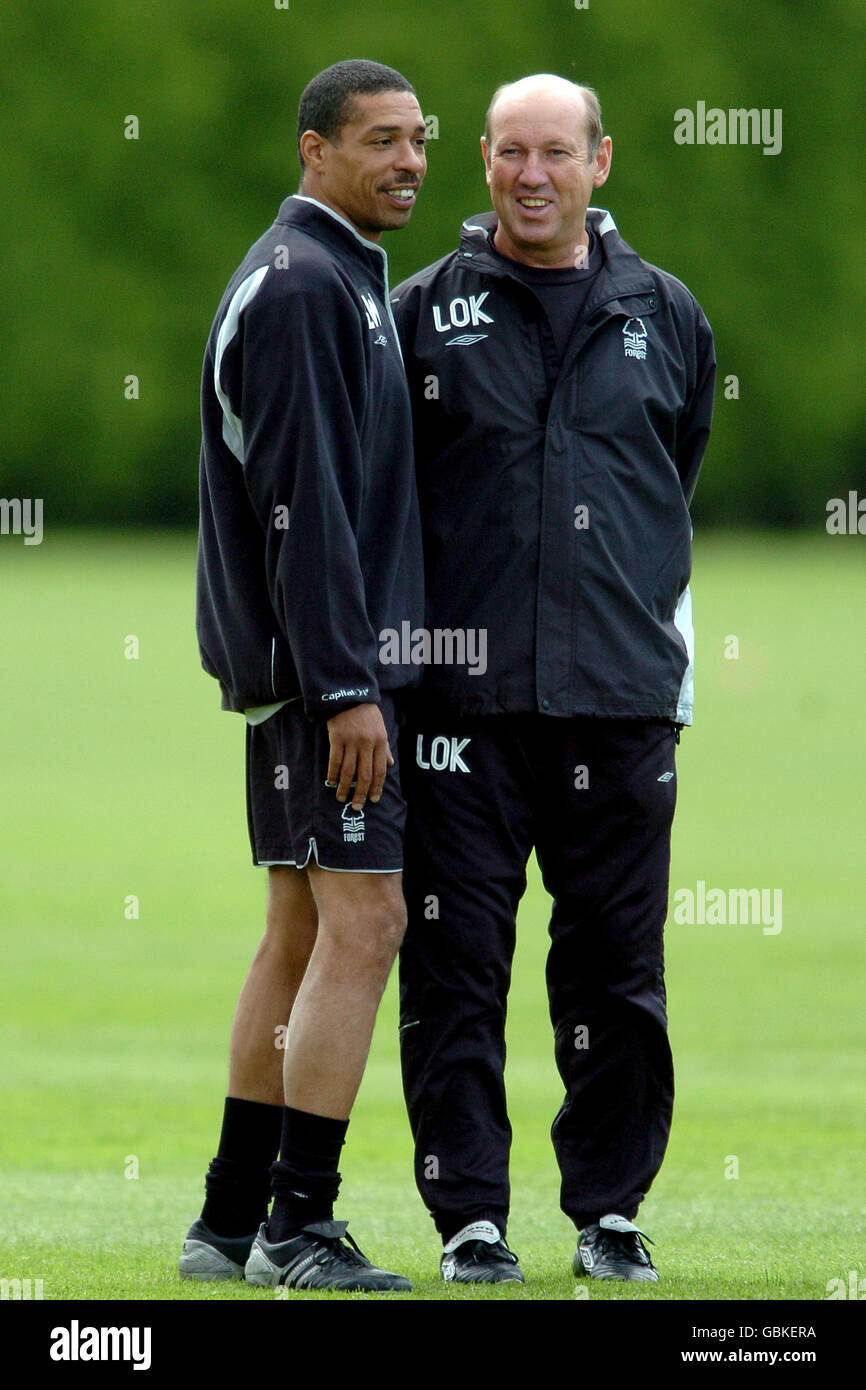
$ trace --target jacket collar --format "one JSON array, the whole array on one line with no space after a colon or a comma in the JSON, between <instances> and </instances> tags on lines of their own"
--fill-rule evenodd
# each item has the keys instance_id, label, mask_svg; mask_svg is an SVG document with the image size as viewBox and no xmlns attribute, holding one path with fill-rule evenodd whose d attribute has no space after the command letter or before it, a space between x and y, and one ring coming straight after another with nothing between
<instances>
[{"instance_id":1,"label":"jacket collar","mask_svg":"<svg viewBox=\"0 0 866 1390\"><path fill-rule=\"evenodd\" d=\"M388 283L388 258L384 248L362 236L347 219L326 205L305 195L297 194L286 198L281 205L276 223L294 226L304 231L335 252L349 252L363 263L367 269L384 279L386 287Z\"/></svg>"},{"instance_id":2,"label":"jacket collar","mask_svg":"<svg viewBox=\"0 0 866 1390\"><path fill-rule=\"evenodd\" d=\"M590 207L587 212L587 225L599 236L604 261L591 299L595 305L613 297L644 293L655 289L655 283L644 262L620 236L613 218L607 210ZM496 228L498 221L495 211L468 218L462 225L459 255L461 261L476 269L501 275L510 273L490 251L488 232Z\"/></svg>"}]
</instances>

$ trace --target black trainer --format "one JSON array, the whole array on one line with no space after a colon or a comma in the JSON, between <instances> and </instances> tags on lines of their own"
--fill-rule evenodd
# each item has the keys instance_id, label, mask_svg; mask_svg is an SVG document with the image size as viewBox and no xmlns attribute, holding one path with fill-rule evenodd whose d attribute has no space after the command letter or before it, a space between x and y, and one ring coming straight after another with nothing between
<instances>
[{"instance_id":1,"label":"black trainer","mask_svg":"<svg viewBox=\"0 0 866 1390\"><path fill-rule=\"evenodd\" d=\"M347 1233L347 1222L330 1220L307 1224L298 1235L280 1243L272 1244L267 1240L267 1227L263 1223L253 1243L245 1269L245 1282L266 1287L284 1286L299 1289L331 1289L343 1291L411 1291L412 1285L405 1277L374 1267Z\"/></svg>"},{"instance_id":2,"label":"black trainer","mask_svg":"<svg viewBox=\"0 0 866 1390\"><path fill-rule=\"evenodd\" d=\"M237 1279L244 1279L244 1267L250 1253L255 1233L240 1237L225 1237L216 1235L199 1217L191 1226L184 1242L177 1270L181 1277L205 1281Z\"/></svg>"},{"instance_id":3,"label":"black trainer","mask_svg":"<svg viewBox=\"0 0 866 1390\"><path fill-rule=\"evenodd\" d=\"M587 1275L598 1280L658 1281L658 1274L640 1237L649 1238L630 1221L616 1214L609 1214L602 1217L599 1222L590 1224L581 1232L573 1263L573 1271L576 1276Z\"/></svg>"},{"instance_id":4,"label":"black trainer","mask_svg":"<svg viewBox=\"0 0 866 1390\"><path fill-rule=\"evenodd\" d=\"M444 1246L440 1269L443 1279L447 1282L476 1283L524 1282L524 1277L520 1269L517 1256L509 1249L496 1226L489 1221L478 1221L465 1226Z\"/></svg>"}]
</instances>

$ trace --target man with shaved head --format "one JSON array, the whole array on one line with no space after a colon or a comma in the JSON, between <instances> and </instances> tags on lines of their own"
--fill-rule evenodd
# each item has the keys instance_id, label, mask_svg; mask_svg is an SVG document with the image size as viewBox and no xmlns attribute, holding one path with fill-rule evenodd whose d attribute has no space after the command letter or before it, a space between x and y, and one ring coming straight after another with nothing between
<instances>
[{"instance_id":1,"label":"man with shaved head","mask_svg":"<svg viewBox=\"0 0 866 1390\"><path fill-rule=\"evenodd\" d=\"M507 1245L510 1135L503 1080L505 1017L517 913L533 848L552 901L547 983L556 1059L566 1093L551 1132L561 1175L561 1204L579 1232L573 1272L601 1279L658 1279L634 1217L662 1162L670 1129L673 1089L663 971L663 939L676 785L674 752L682 726L692 722L691 527L688 509L709 435L715 368L712 334L699 304L679 280L642 260L622 239L609 212L588 206L610 173L612 153L595 92L552 75L536 75L498 89L491 103L481 147L494 211L464 222L459 249L399 286L393 299L412 395L425 556L428 627L484 638L485 663L428 665L402 742L409 809L405 880L409 925L401 959L401 1038L404 1085L416 1147L416 1180L443 1240L442 1275L458 1282L523 1281L517 1258Z\"/></svg>"}]
</instances>

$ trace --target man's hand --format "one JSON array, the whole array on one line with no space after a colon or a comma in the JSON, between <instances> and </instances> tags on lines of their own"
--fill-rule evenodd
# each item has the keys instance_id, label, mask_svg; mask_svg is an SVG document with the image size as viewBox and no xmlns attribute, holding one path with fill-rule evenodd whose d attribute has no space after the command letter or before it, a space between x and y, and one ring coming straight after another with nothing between
<instances>
[{"instance_id":1,"label":"man's hand","mask_svg":"<svg viewBox=\"0 0 866 1390\"><path fill-rule=\"evenodd\" d=\"M373 804L380 800L387 771L394 763L383 718L378 704L366 703L345 710L327 721L330 743L330 754L327 777L328 784L337 786L337 801L344 802L348 799L352 781L356 783L352 803L354 810L362 809L368 796Z\"/></svg>"}]
</instances>

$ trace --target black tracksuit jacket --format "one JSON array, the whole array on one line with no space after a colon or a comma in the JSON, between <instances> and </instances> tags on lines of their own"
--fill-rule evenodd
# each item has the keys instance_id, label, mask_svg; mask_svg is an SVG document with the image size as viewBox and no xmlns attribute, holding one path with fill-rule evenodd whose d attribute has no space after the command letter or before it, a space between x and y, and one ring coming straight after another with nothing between
<instances>
[{"instance_id":1,"label":"black tracksuit jacket","mask_svg":"<svg viewBox=\"0 0 866 1390\"><path fill-rule=\"evenodd\" d=\"M379 662L380 632L423 620L423 580L420 527L412 461L410 405L388 299L386 253L356 233L345 220L313 200L296 196L285 199L274 224L252 247L224 293L210 336L203 370L197 628L202 664L221 684L224 708L237 711L302 696L307 715L327 719L341 710L418 681L420 667Z\"/></svg>"},{"instance_id":2,"label":"black tracksuit jacket","mask_svg":"<svg viewBox=\"0 0 866 1390\"><path fill-rule=\"evenodd\" d=\"M459 249L399 285L392 298L412 394L426 571L427 627L487 630L487 670L482 674L454 665L427 668L421 693L457 713L534 712L692 722L691 525L688 508L709 434L716 369L709 323L691 293L675 277L644 262L621 238L609 213L591 208L587 219L600 240L604 260L561 362L540 300L490 252L487 233L497 225L494 213L464 222Z\"/></svg>"}]
</instances>

